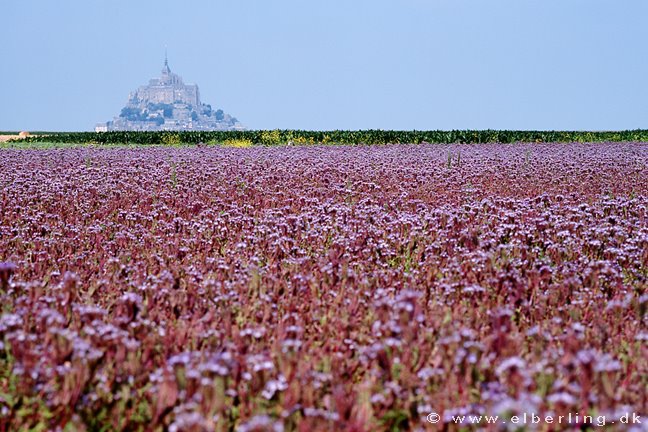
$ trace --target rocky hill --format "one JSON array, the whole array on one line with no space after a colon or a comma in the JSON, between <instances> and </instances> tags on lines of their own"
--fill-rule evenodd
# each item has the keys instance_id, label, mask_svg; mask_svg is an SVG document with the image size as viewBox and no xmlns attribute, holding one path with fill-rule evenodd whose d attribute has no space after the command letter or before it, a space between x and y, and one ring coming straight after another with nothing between
<instances>
[{"instance_id":1,"label":"rocky hill","mask_svg":"<svg viewBox=\"0 0 648 432\"><path fill-rule=\"evenodd\" d=\"M171 71L166 58L160 77L151 79L148 85L142 86L135 91L130 93L127 105L121 110L120 114L111 121L97 124L95 128L96 132L133 130L140 131L148 131L171 130L175 131L190 130L241 130L245 129L237 119L225 113L220 109L214 109L209 105L201 102L198 86L194 84L185 84L180 76Z\"/></svg>"}]
</instances>

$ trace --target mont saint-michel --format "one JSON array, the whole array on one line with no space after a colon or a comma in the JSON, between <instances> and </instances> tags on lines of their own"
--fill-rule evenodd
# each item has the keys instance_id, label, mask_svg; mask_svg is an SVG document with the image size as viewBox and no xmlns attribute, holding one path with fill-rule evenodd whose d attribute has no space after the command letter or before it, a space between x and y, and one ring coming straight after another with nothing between
<instances>
[{"instance_id":1,"label":"mont saint-michel","mask_svg":"<svg viewBox=\"0 0 648 432\"><path fill-rule=\"evenodd\" d=\"M166 57L160 77L151 79L148 85L142 86L129 94L128 102L119 115L111 121L97 124L95 128L96 132L115 131L152 131L169 130L173 131L192 130L244 130L243 125L235 118L225 113L220 109L212 109L211 105L202 103L198 86L194 84L185 84L180 76L171 71Z\"/></svg>"}]
</instances>

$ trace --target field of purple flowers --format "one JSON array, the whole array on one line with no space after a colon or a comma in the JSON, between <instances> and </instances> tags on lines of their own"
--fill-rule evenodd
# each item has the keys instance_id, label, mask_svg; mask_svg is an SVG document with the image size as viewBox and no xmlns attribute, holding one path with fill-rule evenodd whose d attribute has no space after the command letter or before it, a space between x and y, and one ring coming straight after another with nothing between
<instances>
[{"instance_id":1,"label":"field of purple flowers","mask_svg":"<svg viewBox=\"0 0 648 432\"><path fill-rule=\"evenodd\" d=\"M0 431L258 431L503 430L505 425L456 425L452 415L476 413L508 418L519 413L616 415L627 412L648 414L648 144L637 143L596 144L357 146L353 147L193 148L0 150ZM540 430L585 430L587 424L535 426ZM425 421L431 411L442 416L436 426Z\"/></svg>"}]
</instances>

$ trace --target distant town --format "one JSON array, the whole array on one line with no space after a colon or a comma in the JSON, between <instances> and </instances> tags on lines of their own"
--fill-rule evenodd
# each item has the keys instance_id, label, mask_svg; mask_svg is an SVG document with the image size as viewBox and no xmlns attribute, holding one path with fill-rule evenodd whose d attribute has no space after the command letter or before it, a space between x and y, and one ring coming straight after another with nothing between
<instances>
[{"instance_id":1,"label":"distant town","mask_svg":"<svg viewBox=\"0 0 648 432\"><path fill-rule=\"evenodd\" d=\"M235 118L225 113L220 109L212 109L211 105L202 103L198 86L194 84L185 84L180 76L172 72L169 66L168 60L165 56L165 61L160 77L151 79L148 85L142 86L129 94L128 103L112 121L98 123L95 128L95 132L118 131L160 131L164 130L177 131L188 130L201 131L222 130L245 130L244 126Z\"/></svg>"}]
</instances>

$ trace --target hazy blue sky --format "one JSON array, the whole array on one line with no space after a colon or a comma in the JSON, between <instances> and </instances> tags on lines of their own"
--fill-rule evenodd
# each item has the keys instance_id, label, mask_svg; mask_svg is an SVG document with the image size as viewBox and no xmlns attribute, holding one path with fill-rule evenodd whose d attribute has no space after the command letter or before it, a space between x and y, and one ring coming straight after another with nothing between
<instances>
[{"instance_id":1,"label":"hazy blue sky","mask_svg":"<svg viewBox=\"0 0 648 432\"><path fill-rule=\"evenodd\" d=\"M110 120L126 103L128 93L160 73L167 45L171 69L189 82L199 84L203 101L234 115L249 128L374 129L607 129L648 128L648 0L243 0L135 0L1 0L0 5L0 130L91 130L97 122Z\"/></svg>"}]
</instances>

